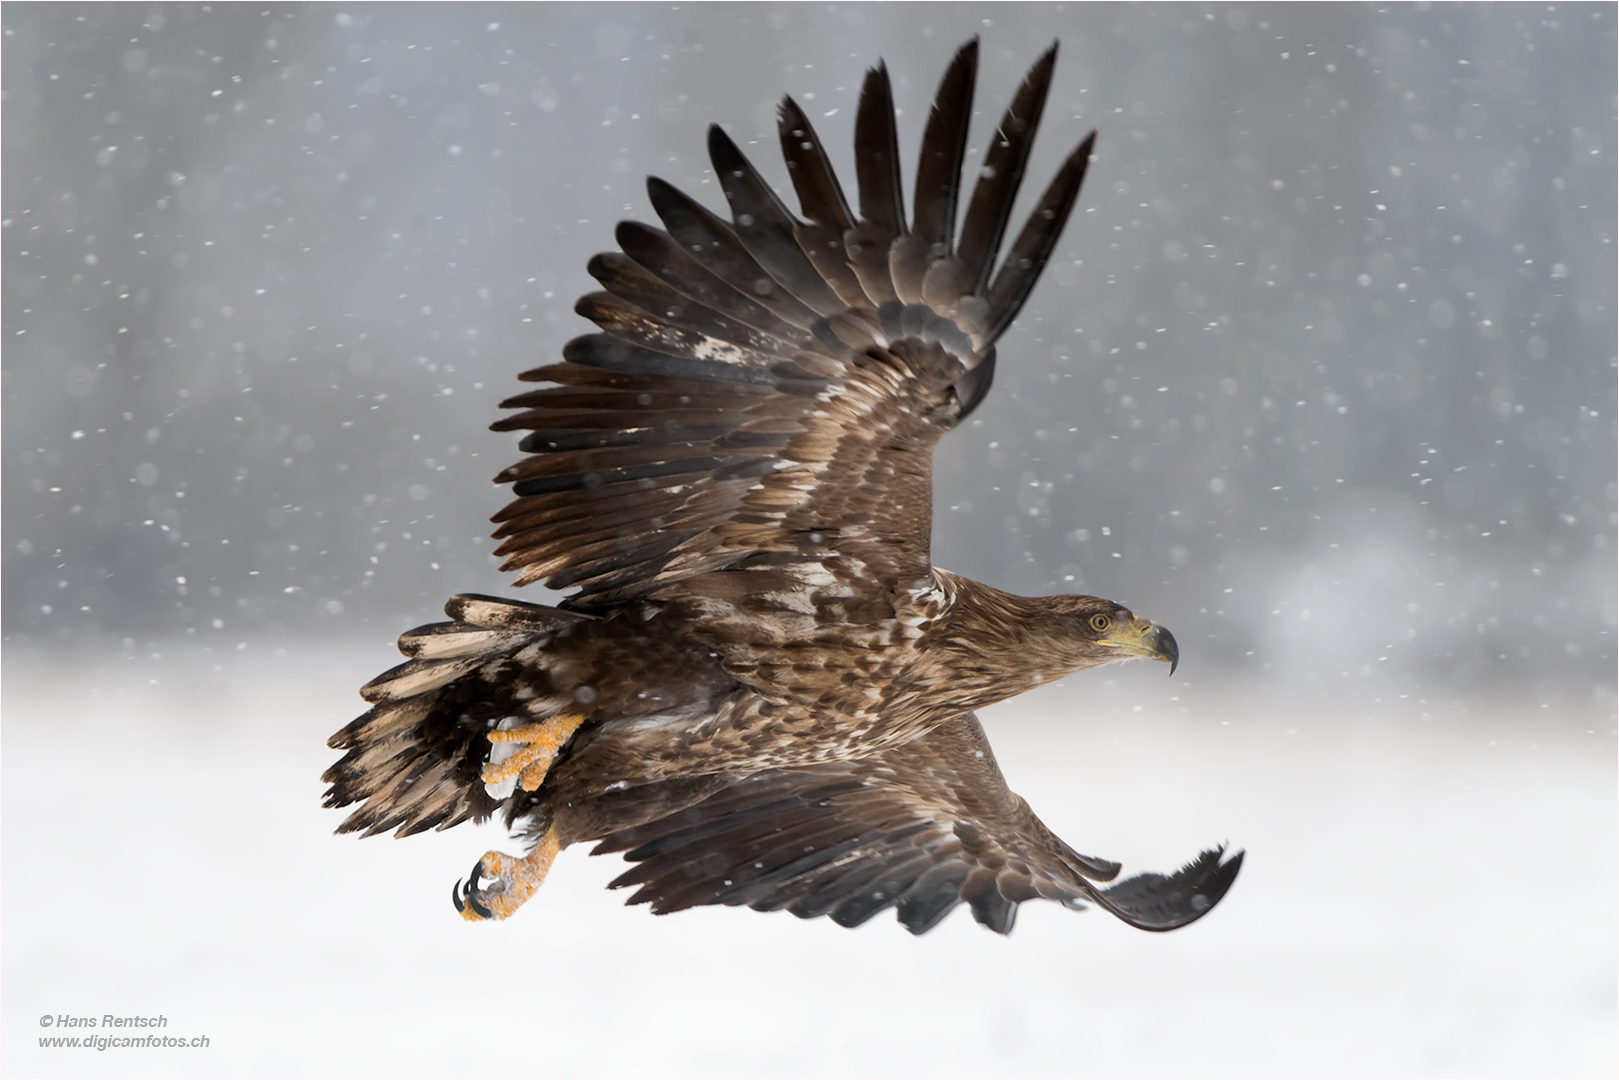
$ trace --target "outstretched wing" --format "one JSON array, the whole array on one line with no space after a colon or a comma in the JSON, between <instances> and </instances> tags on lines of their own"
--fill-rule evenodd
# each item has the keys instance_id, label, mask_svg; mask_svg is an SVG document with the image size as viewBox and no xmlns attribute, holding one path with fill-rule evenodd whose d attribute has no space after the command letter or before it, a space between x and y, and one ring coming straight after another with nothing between
<instances>
[{"instance_id":1,"label":"outstretched wing","mask_svg":"<svg viewBox=\"0 0 1619 1080\"><path fill-rule=\"evenodd\" d=\"M1055 45L1030 70L990 143L958 237L954 230L977 59L976 39L958 51L942 82L924 133L912 224L905 222L890 84L882 65L867 73L854 132L860 214L852 213L810 122L790 97L781 104L779 136L803 215L792 215L723 130L709 129L709 154L733 215L727 223L662 180L649 179L648 192L664 229L626 221L616 230L621 252L597 255L588 268L605 290L582 297L576 309L602 329L567 344L563 362L527 372L522 379L555 384L505 401L519 411L492 426L528 432L519 447L529 456L500 475L517 497L495 517L505 567L556 589L578 587L568 607L599 608L764 552L843 551L888 582L914 580L928 571L932 450L938 438L979 404L993 376L994 342L1019 310L1049 257L1078 194L1095 133L1072 151L995 273L995 264L1049 87Z\"/></svg>"},{"instance_id":2,"label":"outstretched wing","mask_svg":"<svg viewBox=\"0 0 1619 1080\"><path fill-rule=\"evenodd\" d=\"M743 905L765 911L785 909L805 919L826 914L843 926L855 926L891 906L911 933L924 933L964 901L978 922L1000 933L1010 932L1019 902L1043 896L1077 909L1092 901L1136 928L1161 931L1182 927L1207 913L1223 896L1237 876L1243 854L1222 862L1224 847L1206 851L1171 876L1145 872L1103 889L1119 873L1119 864L1079 854L1057 838L1007 786L976 717L967 713L916 740L867 759L757 773L679 813L607 836L592 853L623 852L635 865L612 883L614 887L639 886L630 903L650 903L658 914L704 905Z\"/></svg>"}]
</instances>

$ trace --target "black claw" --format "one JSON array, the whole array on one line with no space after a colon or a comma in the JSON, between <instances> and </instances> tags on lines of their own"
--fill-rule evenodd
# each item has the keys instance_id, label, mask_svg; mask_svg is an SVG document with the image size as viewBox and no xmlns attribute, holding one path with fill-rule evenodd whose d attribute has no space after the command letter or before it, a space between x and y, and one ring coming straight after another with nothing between
<instances>
[{"instance_id":1,"label":"black claw","mask_svg":"<svg viewBox=\"0 0 1619 1080\"><path fill-rule=\"evenodd\" d=\"M475 913L485 919L494 919L494 912L481 902L478 883L483 871L481 858L473 867L463 894L466 904L470 905ZM459 911L461 904L458 899L457 906Z\"/></svg>"},{"instance_id":2,"label":"black claw","mask_svg":"<svg viewBox=\"0 0 1619 1080\"><path fill-rule=\"evenodd\" d=\"M458 879L452 888L452 902L458 913L464 912L465 905L461 897L462 882Z\"/></svg>"}]
</instances>

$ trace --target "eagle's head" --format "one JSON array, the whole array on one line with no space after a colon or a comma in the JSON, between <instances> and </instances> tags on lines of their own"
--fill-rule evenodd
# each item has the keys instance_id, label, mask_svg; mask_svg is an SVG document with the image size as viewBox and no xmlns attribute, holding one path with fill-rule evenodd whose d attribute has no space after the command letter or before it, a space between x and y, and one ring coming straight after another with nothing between
<instances>
[{"instance_id":1,"label":"eagle's head","mask_svg":"<svg viewBox=\"0 0 1619 1080\"><path fill-rule=\"evenodd\" d=\"M1059 656L1064 666L1075 670L1092 667L1118 660L1145 658L1170 663L1172 675L1178 665L1179 652L1176 640L1165 627L1136 615L1117 603L1093 596L1063 595L1044 598L1045 616L1041 621L1043 644Z\"/></svg>"}]
</instances>

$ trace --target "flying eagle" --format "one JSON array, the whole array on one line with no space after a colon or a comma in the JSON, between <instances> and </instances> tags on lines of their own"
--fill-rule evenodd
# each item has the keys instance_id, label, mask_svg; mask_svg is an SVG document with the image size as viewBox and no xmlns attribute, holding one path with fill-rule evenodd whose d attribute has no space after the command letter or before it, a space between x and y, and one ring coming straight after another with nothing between
<instances>
[{"instance_id":1,"label":"flying eagle","mask_svg":"<svg viewBox=\"0 0 1619 1080\"><path fill-rule=\"evenodd\" d=\"M337 831L407 835L499 814L529 844L526 856L487 852L451 896L467 920L507 918L535 892L561 849L586 840L635 864L615 882L660 913L705 904L745 905L856 925L888 906L917 934L963 902L991 930L1009 932L1019 902L1041 896L1078 908L1090 902L1145 930L1172 930L1204 915L1231 886L1243 857L1209 849L1175 873L1115 880L1120 864L1076 853L1007 788L974 710L1086 668L1139 656L1177 664L1178 644L1166 629L1109 600L1088 596L1018 597L934 567L930 557L933 447L984 400L996 366L995 345L1034 288L1075 203L1096 136L1092 131L1066 159L996 268L1056 62L1055 44L1034 63L992 137L957 229L978 48L975 38L953 56L927 119L907 222L890 81L882 63L865 76L854 129L858 211L850 207L811 123L790 96L779 107L780 143L801 210L793 214L718 125L707 133L713 170L730 208L729 222L656 177L647 190L663 228L627 221L587 269L602 286L575 307L602 330L570 341L561 361L520 376L546 386L509 399L496 431L522 431L523 460L499 474L516 498L493 519L515 583L576 590L554 608L470 594L453 597L442 622L404 633L398 646L409 659L361 689L372 708L329 740L346 754L325 773L327 807L359 805Z\"/></svg>"}]
</instances>

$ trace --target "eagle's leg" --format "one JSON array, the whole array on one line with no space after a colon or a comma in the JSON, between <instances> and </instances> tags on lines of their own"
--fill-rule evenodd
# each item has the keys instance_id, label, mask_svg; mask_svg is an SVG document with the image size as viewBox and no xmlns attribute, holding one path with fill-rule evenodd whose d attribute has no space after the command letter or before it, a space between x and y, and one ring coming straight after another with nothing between
<instances>
[{"instance_id":1,"label":"eagle's leg","mask_svg":"<svg viewBox=\"0 0 1619 1080\"><path fill-rule=\"evenodd\" d=\"M584 720L584 715L571 713L549 718L539 723L490 731L487 736L492 744L489 762L484 767L481 778L486 785L496 786L514 777L523 791L533 791L539 788L559 750ZM502 749L510 749L508 754L501 754Z\"/></svg>"},{"instance_id":2,"label":"eagle's leg","mask_svg":"<svg viewBox=\"0 0 1619 1080\"><path fill-rule=\"evenodd\" d=\"M543 882L561 846L549 829L530 853L522 858L495 851L486 852L475 866L465 885L458 881L451 895L458 910L467 920L504 919L521 907ZM492 787L514 780L523 791L536 791L544 781L560 749L586 719L582 713L566 713L529 725L498 728L487 733L491 745L490 758L482 771L481 781Z\"/></svg>"},{"instance_id":3,"label":"eagle's leg","mask_svg":"<svg viewBox=\"0 0 1619 1080\"><path fill-rule=\"evenodd\" d=\"M464 919L470 921L499 920L509 917L528 900L543 882L562 845L556 838L555 830L548 829L532 852L521 858L494 851L487 852L474 867L465 885L458 881L452 893L452 900Z\"/></svg>"}]
</instances>

